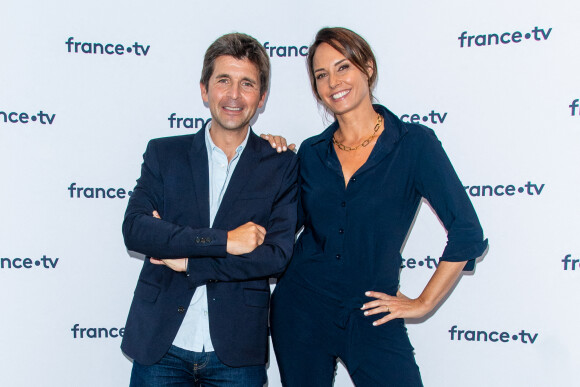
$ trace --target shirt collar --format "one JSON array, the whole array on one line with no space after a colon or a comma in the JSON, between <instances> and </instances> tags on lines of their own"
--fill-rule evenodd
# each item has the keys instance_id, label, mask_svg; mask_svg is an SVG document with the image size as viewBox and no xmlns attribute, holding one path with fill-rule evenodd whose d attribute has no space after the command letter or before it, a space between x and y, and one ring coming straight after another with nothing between
<instances>
[{"instance_id":1,"label":"shirt collar","mask_svg":"<svg viewBox=\"0 0 580 387\"><path fill-rule=\"evenodd\" d=\"M374 110L383 117L385 130L381 134L377 140L377 144L388 148L398 141L406 134L408 130L402 122L391 112L384 106L377 104L373 104ZM314 145L323 142L331 142L335 131L338 129L338 121L335 121L314 140L310 145Z\"/></svg>"},{"instance_id":2,"label":"shirt collar","mask_svg":"<svg viewBox=\"0 0 580 387\"><path fill-rule=\"evenodd\" d=\"M208 156L211 157L214 151L218 151L224 153L213 141L210 134L211 124L211 120L205 125L205 140ZM249 127L245 138L242 142L236 149L236 155L240 154L244 149L247 144L249 137L250 132L252 127Z\"/></svg>"}]
</instances>

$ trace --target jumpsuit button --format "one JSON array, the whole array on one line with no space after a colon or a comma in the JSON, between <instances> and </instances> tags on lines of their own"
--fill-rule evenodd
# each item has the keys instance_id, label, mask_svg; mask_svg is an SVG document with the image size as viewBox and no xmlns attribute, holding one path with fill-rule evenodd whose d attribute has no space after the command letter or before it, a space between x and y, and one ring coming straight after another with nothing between
<instances>
[{"instance_id":1,"label":"jumpsuit button","mask_svg":"<svg viewBox=\"0 0 580 387\"><path fill-rule=\"evenodd\" d=\"M339 234L344 234L344 230L342 228L340 229L339 230Z\"/></svg>"},{"instance_id":2,"label":"jumpsuit button","mask_svg":"<svg viewBox=\"0 0 580 387\"><path fill-rule=\"evenodd\" d=\"M336 254L336 259L339 260L341 259L341 255L340 254Z\"/></svg>"},{"instance_id":3,"label":"jumpsuit button","mask_svg":"<svg viewBox=\"0 0 580 387\"><path fill-rule=\"evenodd\" d=\"M186 309L182 306L179 306L177 310L179 313L183 313L185 310Z\"/></svg>"},{"instance_id":4,"label":"jumpsuit button","mask_svg":"<svg viewBox=\"0 0 580 387\"><path fill-rule=\"evenodd\" d=\"M346 202L343 201L341 204L342 207L346 207Z\"/></svg>"}]
</instances>

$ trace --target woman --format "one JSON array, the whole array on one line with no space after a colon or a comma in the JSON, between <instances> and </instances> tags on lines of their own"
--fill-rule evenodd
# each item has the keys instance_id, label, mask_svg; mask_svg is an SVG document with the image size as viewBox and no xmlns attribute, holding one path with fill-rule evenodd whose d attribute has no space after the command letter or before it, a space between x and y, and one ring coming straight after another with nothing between
<instances>
[{"instance_id":1,"label":"woman","mask_svg":"<svg viewBox=\"0 0 580 387\"><path fill-rule=\"evenodd\" d=\"M287 386L332 386L337 356L342 359L356 386L422 386L403 318L419 318L433 310L455 283L463 269L472 270L476 259L487 247L478 219L461 183L433 131L418 124L404 123L383 106L372 104L372 91L377 79L376 60L367 42L354 32L343 28L325 28L319 31L309 51L307 60L312 89L318 101L334 114L336 121L320 134L306 140L299 149L300 168L299 227L304 229L295 247L293 259L273 293L271 319L273 343L283 383ZM399 292L399 274L402 261L400 251L422 197L429 201L448 231L448 243L437 269L419 297L413 300Z\"/></svg>"}]
</instances>

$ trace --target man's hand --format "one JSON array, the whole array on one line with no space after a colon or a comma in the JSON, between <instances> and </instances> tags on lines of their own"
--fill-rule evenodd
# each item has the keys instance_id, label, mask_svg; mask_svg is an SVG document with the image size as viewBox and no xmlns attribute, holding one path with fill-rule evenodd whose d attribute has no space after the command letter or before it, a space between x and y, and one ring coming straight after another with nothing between
<instances>
[{"instance_id":1,"label":"man's hand","mask_svg":"<svg viewBox=\"0 0 580 387\"><path fill-rule=\"evenodd\" d=\"M187 269L187 258L171 259L166 259L164 260L151 257L150 260L151 263L157 265L164 265L175 271L180 272L185 272ZM162 219L157 211L153 211L153 217L157 219Z\"/></svg>"},{"instance_id":2,"label":"man's hand","mask_svg":"<svg viewBox=\"0 0 580 387\"><path fill-rule=\"evenodd\" d=\"M149 261L153 264L160 265L164 265L177 272L185 272L187 269L187 258L171 259L166 259L162 260L151 257Z\"/></svg>"},{"instance_id":3,"label":"man's hand","mask_svg":"<svg viewBox=\"0 0 580 387\"><path fill-rule=\"evenodd\" d=\"M239 255L246 254L251 252L264 242L265 234L266 236L266 228L252 222L249 222L227 233L227 244L226 249L227 253L234 255Z\"/></svg>"}]
</instances>

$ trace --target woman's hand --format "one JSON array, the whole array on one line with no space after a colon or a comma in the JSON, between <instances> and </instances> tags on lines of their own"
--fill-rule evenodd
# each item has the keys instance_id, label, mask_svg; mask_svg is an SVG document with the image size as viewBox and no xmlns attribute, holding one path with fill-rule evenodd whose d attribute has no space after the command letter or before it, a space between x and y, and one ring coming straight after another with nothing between
<instances>
[{"instance_id":1,"label":"woman's hand","mask_svg":"<svg viewBox=\"0 0 580 387\"><path fill-rule=\"evenodd\" d=\"M365 311L365 316L370 316L381 313L386 313L388 314L373 322L373 325L378 326L397 318L420 318L430 312L432 308L427 305L420 298L414 299L409 298L399 291L396 296L391 296L384 293L372 291L369 291L364 294L368 297L375 298L375 300L365 303L361 309Z\"/></svg>"},{"instance_id":2,"label":"woman's hand","mask_svg":"<svg viewBox=\"0 0 580 387\"><path fill-rule=\"evenodd\" d=\"M460 276L462 270L465 265L464 261L456 262L440 261L436 270L420 296L416 299L410 299L398 291L396 296L391 296L384 293L368 291L364 294L368 297L376 298L375 300L365 303L361 309L365 311L365 315L369 316L380 313L388 313L387 315L373 322L373 325L377 326L397 318L419 318L424 316L432 310L443 298L448 293Z\"/></svg>"},{"instance_id":3,"label":"woman's hand","mask_svg":"<svg viewBox=\"0 0 580 387\"><path fill-rule=\"evenodd\" d=\"M295 152L296 146L297 145L293 144L287 145L287 142L285 138L281 136L277 135L265 134L261 134L260 137L270 142L271 146L276 149L279 154L283 151L287 151L288 149Z\"/></svg>"}]
</instances>

